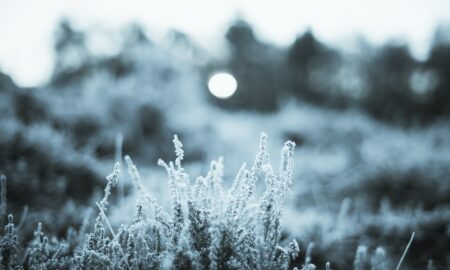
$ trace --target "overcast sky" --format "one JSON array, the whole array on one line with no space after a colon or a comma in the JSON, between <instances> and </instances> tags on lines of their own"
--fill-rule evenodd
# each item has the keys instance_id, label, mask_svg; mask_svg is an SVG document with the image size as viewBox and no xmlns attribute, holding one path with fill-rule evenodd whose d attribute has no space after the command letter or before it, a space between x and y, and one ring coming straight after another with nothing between
<instances>
[{"instance_id":1,"label":"overcast sky","mask_svg":"<svg viewBox=\"0 0 450 270\"><path fill-rule=\"evenodd\" d=\"M281 45L289 45L297 35L310 26L316 35L324 41L342 44L358 32L366 37L368 41L379 44L394 38L399 38L410 42L414 55L424 57L435 28L440 23L450 23L450 0L346 0L342 1L328 0L275 0L271 1L259 0L163 0L159 1L149 0L38 0L0 0L0 70L10 74L21 85L31 86L45 82L48 78L52 64L51 51L52 37L55 26L61 17L66 16L75 20L76 24L85 29L92 25L101 25L111 28L119 27L125 23L137 21L141 23L157 36L171 27L192 35L204 48L216 46L222 42L222 36L230 22L238 16L245 18L254 26L257 33L265 40Z\"/></svg>"}]
</instances>

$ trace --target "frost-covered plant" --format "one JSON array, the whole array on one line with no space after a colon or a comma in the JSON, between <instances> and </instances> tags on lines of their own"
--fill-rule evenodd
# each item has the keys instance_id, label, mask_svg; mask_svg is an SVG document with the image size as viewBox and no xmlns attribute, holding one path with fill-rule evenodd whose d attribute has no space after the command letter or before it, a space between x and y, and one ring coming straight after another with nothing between
<instances>
[{"instance_id":1,"label":"frost-covered plant","mask_svg":"<svg viewBox=\"0 0 450 270\"><path fill-rule=\"evenodd\" d=\"M242 165L229 190L225 190L222 183L224 172L222 157L212 162L206 176L200 176L193 182L182 166L184 156L183 145L175 135L174 140L176 159L172 162L157 161L159 165L166 169L168 176L168 184L171 202L171 210L166 212L144 188L138 169L129 157L125 156L129 174L138 192L135 215L130 218L130 224L124 224L115 232L108 219L106 212L112 189L120 178L120 163L116 163L112 173L106 177L107 181L104 196L97 204L99 211L91 232L86 234L86 222L78 232L69 229L66 240L49 239L45 236L39 223L35 232L34 238L24 252L20 247L12 215L8 215L8 220L0 246L0 257L1 269L197 269L288 269L298 257L300 249L295 239L285 247L280 246L283 205L292 183L293 156L295 144L288 140L282 149L280 167L277 171L272 167L267 149L267 137L262 133L258 152L252 166ZM385 269L384 261L385 251L378 248L371 260L367 256L367 248L360 247L357 252L354 265L356 269L364 269L366 264L371 264L371 270ZM314 244L309 244L302 270L311 270L317 267L311 263L311 251ZM256 189L258 182L264 182L266 187L261 196L257 196ZM326 263L325 269L330 270L330 264Z\"/></svg>"},{"instance_id":2,"label":"frost-covered plant","mask_svg":"<svg viewBox=\"0 0 450 270\"><path fill-rule=\"evenodd\" d=\"M55 237L50 240L44 234L42 230L42 225L43 224L39 223L36 230L34 234L34 239L31 243L27 250L27 258L28 262L24 265L28 265L28 269L33 269L37 270L44 269L64 269L70 267L69 252L69 245L63 241L58 241Z\"/></svg>"},{"instance_id":3,"label":"frost-covered plant","mask_svg":"<svg viewBox=\"0 0 450 270\"><path fill-rule=\"evenodd\" d=\"M13 215L9 214L8 217L8 224L6 225L4 230L5 232L0 244L1 250L1 263L2 269L7 269L12 268L12 266L18 265L20 257L19 256L20 252L19 251L19 243L13 219Z\"/></svg>"},{"instance_id":4,"label":"frost-covered plant","mask_svg":"<svg viewBox=\"0 0 450 270\"><path fill-rule=\"evenodd\" d=\"M262 134L259 151L253 166L249 168L244 164L235 179L229 191L225 191L222 184L223 172L223 164L222 159L212 162L207 176L197 178L193 184L182 166L184 152L181 143L175 135L173 142L175 146L176 158L174 162L167 163L159 159L158 164L166 169L168 176L168 184L172 206L169 214L144 190L138 170L129 157L125 157L130 176L139 192L135 217L130 224L121 226L117 235L110 229L112 236L110 240L105 224L109 227L105 212L110 191L117 181L119 173L119 163L115 167L113 173L109 176L104 199L98 204L100 211L87 244L81 252L75 256L74 263L79 269L157 269L161 268L184 269L287 269L290 261L298 256L299 248L295 240L285 248L279 247L283 204L292 181L293 155L295 144L289 141L283 146L280 169L277 174L272 167L267 150L266 134ZM255 195L256 185L261 179L265 179L266 189L260 198Z\"/></svg>"}]
</instances>

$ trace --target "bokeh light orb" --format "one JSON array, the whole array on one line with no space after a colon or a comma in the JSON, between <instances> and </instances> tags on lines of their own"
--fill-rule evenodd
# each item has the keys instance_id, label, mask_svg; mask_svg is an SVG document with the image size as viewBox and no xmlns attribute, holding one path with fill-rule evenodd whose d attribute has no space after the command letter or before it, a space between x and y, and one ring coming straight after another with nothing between
<instances>
[{"instance_id":1,"label":"bokeh light orb","mask_svg":"<svg viewBox=\"0 0 450 270\"><path fill-rule=\"evenodd\" d=\"M235 78L230 74L225 72L215 73L209 80L208 85L209 90L211 94L220 99L226 99L230 97L236 92L237 88L237 82Z\"/></svg>"}]
</instances>

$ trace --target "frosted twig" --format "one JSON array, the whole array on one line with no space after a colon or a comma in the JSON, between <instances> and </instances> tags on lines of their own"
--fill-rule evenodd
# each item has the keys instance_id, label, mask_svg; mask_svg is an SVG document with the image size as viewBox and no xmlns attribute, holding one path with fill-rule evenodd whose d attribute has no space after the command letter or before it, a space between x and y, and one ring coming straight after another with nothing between
<instances>
[{"instance_id":1,"label":"frosted twig","mask_svg":"<svg viewBox=\"0 0 450 270\"><path fill-rule=\"evenodd\" d=\"M415 232L413 232L409 241L401 258L400 259L400 260L396 268L396 270L399 270L402 263L411 245L415 235Z\"/></svg>"},{"instance_id":2,"label":"frosted twig","mask_svg":"<svg viewBox=\"0 0 450 270\"><path fill-rule=\"evenodd\" d=\"M28 213L29 208L26 204L23 208L23 210L19 223L17 227L17 230L19 230L22 226L24 223Z\"/></svg>"},{"instance_id":3,"label":"frosted twig","mask_svg":"<svg viewBox=\"0 0 450 270\"><path fill-rule=\"evenodd\" d=\"M116 236L109 221L109 220L104 212L102 207L98 202L96 203L97 205L100 210L100 212L104 219L110 231L114 238L116 237Z\"/></svg>"},{"instance_id":4,"label":"frosted twig","mask_svg":"<svg viewBox=\"0 0 450 270\"><path fill-rule=\"evenodd\" d=\"M7 181L6 176L2 174L1 176L0 174L0 186L1 190L0 195L0 211L2 216L5 216L6 214L6 206L7 200L6 202L7 190Z\"/></svg>"}]
</instances>

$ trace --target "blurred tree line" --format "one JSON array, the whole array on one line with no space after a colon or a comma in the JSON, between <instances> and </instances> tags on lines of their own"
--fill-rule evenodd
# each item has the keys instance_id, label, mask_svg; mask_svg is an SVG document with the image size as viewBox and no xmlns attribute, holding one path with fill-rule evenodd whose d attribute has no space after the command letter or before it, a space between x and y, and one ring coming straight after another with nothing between
<instances>
[{"instance_id":1,"label":"blurred tree line","mask_svg":"<svg viewBox=\"0 0 450 270\"><path fill-rule=\"evenodd\" d=\"M217 60L211 59L200 65L193 64L200 69L205 78L218 69L225 69L232 73L238 81L238 90L230 99L220 100L210 96L209 100L214 104L227 109L239 109L270 113L279 109L286 101L294 99L319 105L340 109L356 106L378 119L397 124L425 124L438 119L450 117L450 51L449 28L440 27L436 30L427 59L420 61L412 56L407 45L392 42L376 48L362 42L358 52L350 54L339 50L318 40L311 29L298 36L289 47L278 47L260 40L249 23L243 20L237 20L226 30L225 37L229 50L226 59ZM94 76L100 71L105 72L118 79L136 74L138 67L135 54L153 48L154 44L147 36L142 27L136 24L128 27L122 33L121 44L116 54L98 56L90 52L87 43L87 33L74 28L68 20L62 20L55 33L54 51L55 55L54 67L49 86L56 89L65 89L69 86L79 85L84 79ZM174 31L169 34L171 50L181 46L185 55L187 50L195 52L192 57L208 59L203 51L183 33ZM174 73L167 69L157 75L164 81L170 80Z\"/></svg>"},{"instance_id":2,"label":"blurred tree line","mask_svg":"<svg viewBox=\"0 0 450 270\"><path fill-rule=\"evenodd\" d=\"M279 48L261 41L256 36L250 24L242 20L237 20L228 30L225 36L229 46L230 56L225 61L213 63L209 69L223 68L230 71L237 79L239 86L238 91L228 100L212 100L223 108L253 110L271 112L276 110L287 100L294 98L303 101L339 109L351 107L358 107L378 119L397 124L425 124L439 118L446 118L450 116L450 43L448 37L448 29L441 27L437 29L427 60L417 61L411 54L407 45L392 42L375 49L367 45L358 53L350 54L342 52L318 40L310 29L298 36L288 48Z\"/></svg>"},{"instance_id":3,"label":"blurred tree line","mask_svg":"<svg viewBox=\"0 0 450 270\"><path fill-rule=\"evenodd\" d=\"M259 40L251 25L243 20L236 20L224 34L230 52L225 60L211 60L201 67L205 78L218 69L226 69L234 75L238 82L238 91L228 100L220 100L210 97L211 102L224 108L272 112L278 110L286 100L294 99L339 109L354 107L360 108L378 119L397 124L425 124L440 118L450 117L450 42L448 36L448 27L437 27L427 60L419 61L412 56L407 44L391 42L377 48L362 43L359 52L351 54L342 52L335 48L318 40L311 29L298 36L292 44L286 48L281 48ZM56 87L74 83L98 70L104 70L119 78L133 73L134 63L129 54L133 47L144 44L148 47L154 46L140 25L131 25L123 34L124 43L119 53L113 56L97 57L89 53L86 43L85 33L75 30L67 20L63 20L57 29L55 44L55 68L50 84ZM172 38L172 45L189 47L199 55L203 52L184 34L175 31L169 36L182 36L184 39Z\"/></svg>"}]
</instances>

